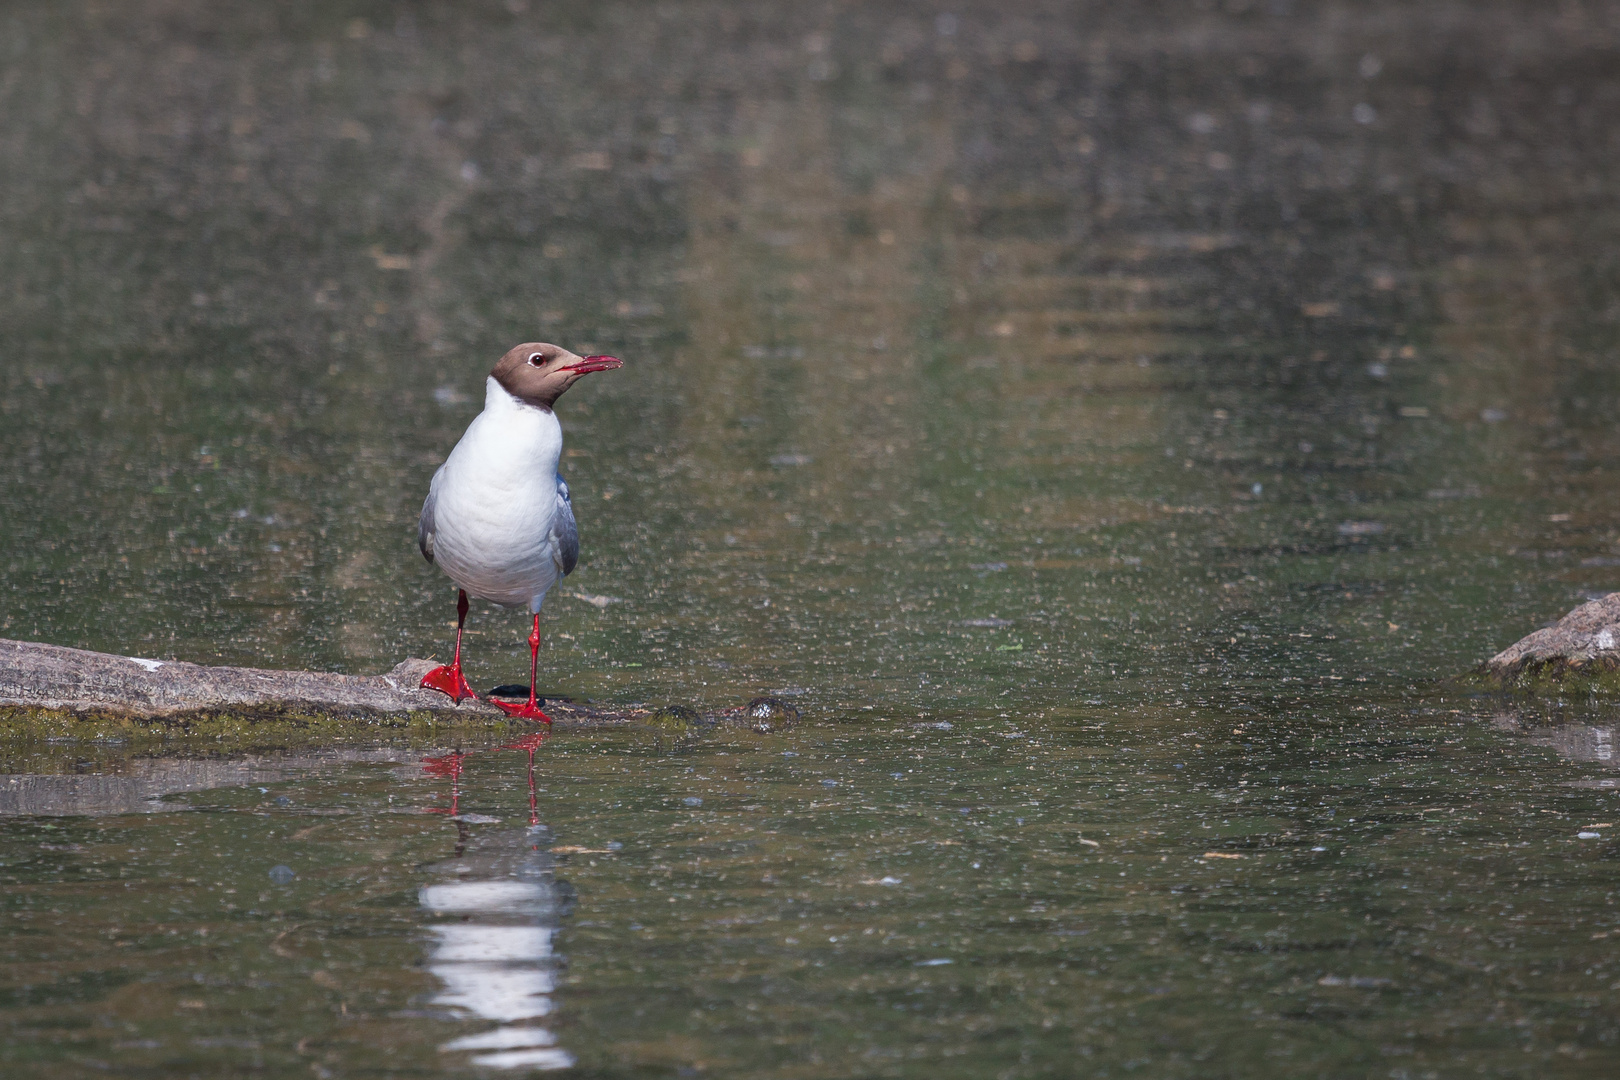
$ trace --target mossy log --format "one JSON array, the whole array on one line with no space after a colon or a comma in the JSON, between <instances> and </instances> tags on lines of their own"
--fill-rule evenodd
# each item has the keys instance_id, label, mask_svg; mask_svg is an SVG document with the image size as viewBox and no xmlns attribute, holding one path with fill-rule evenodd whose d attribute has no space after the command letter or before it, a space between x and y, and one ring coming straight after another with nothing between
<instances>
[{"instance_id":1,"label":"mossy log","mask_svg":"<svg viewBox=\"0 0 1620 1080\"><path fill-rule=\"evenodd\" d=\"M1597 683L1620 682L1620 596L1619 591L1577 607L1555 623L1531 633L1491 658L1478 668L1479 674L1502 685L1531 687L1539 683L1562 682L1574 677Z\"/></svg>"},{"instance_id":2,"label":"mossy log","mask_svg":"<svg viewBox=\"0 0 1620 1080\"><path fill-rule=\"evenodd\" d=\"M92 728L139 727L211 734L272 721L297 727L533 729L533 723L514 720L488 702L467 700L458 705L439 692L420 688L421 677L436 664L423 659L407 659L383 675L359 676L320 672L206 666L180 661L161 661L0 638L0 731L45 733L87 732ZM585 727L649 721L656 723L669 708L611 707L550 699L544 707L558 727ZM705 725L729 722L766 730L783 720L781 703L758 698L746 706L700 714Z\"/></svg>"}]
</instances>

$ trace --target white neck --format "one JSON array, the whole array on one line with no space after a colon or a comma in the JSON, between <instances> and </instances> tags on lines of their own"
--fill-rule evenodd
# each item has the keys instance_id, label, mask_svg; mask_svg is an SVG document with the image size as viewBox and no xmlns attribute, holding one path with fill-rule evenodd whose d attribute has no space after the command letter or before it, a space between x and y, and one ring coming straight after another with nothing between
<instances>
[{"instance_id":1,"label":"white neck","mask_svg":"<svg viewBox=\"0 0 1620 1080\"><path fill-rule=\"evenodd\" d=\"M486 393L485 412L495 411L518 410L541 414L552 415L552 410L528 403L516 397L506 390L492 375L486 378Z\"/></svg>"}]
</instances>

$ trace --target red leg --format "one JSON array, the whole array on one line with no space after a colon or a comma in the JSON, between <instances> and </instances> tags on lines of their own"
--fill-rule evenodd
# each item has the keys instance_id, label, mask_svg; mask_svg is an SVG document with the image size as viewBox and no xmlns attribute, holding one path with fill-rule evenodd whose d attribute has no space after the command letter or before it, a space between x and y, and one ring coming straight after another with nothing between
<instances>
[{"instance_id":1,"label":"red leg","mask_svg":"<svg viewBox=\"0 0 1620 1080\"><path fill-rule=\"evenodd\" d=\"M552 721L538 706L536 691L538 653L541 641L539 626L539 614L535 613L534 618L533 629L529 638L531 649L531 681L528 702L523 705L506 704L492 699L492 703L510 715L543 723L549 725Z\"/></svg>"},{"instance_id":2,"label":"red leg","mask_svg":"<svg viewBox=\"0 0 1620 1080\"><path fill-rule=\"evenodd\" d=\"M425 688L438 690L448 695L458 704L464 698L478 699L464 677L461 664L461 649L465 620L469 608L468 597L463 589L458 594L458 628L453 664L436 668L425 675L420 685Z\"/></svg>"}]
</instances>

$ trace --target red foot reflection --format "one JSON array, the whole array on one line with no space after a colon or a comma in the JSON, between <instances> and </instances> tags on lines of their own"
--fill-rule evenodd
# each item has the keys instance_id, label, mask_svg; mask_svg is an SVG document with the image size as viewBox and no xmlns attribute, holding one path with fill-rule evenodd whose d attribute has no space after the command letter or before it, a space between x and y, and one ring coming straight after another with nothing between
<instances>
[{"instance_id":1,"label":"red foot reflection","mask_svg":"<svg viewBox=\"0 0 1620 1080\"><path fill-rule=\"evenodd\" d=\"M457 816L459 812L459 779L466 754L458 750L446 754L423 759L423 768L430 776L447 777L451 780L451 804L448 809L439 807L429 808L427 812Z\"/></svg>"},{"instance_id":2,"label":"red foot reflection","mask_svg":"<svg viewBox=\"0 0 1620 1080\"><path fill-rule=\"evenodd\" d=\"M455 817L459 815L459 779L469 752L456 750L440 755L422 758L423 769L428 775L449 779L451 783L451 801L449 808L437 807L428 808L427 812ZM542 729L530 733L511 743L503 745L498 749L527 752L528 758L528 774L530 825L539 825L535 771L535 753L550 737L550 729Z\"/></svg>"},{"instance_id":3,"label":"red foot reflection","mask_svg":"<svg viewBox=\"0 0 1620 1080\"><path fill-rule=\"evenodd\" d=\"M534 758L535 751L541 747L549 737L549 730L540 730L527 735L513 743L504 745L501 749L526 751L528 755L528 776L530 819L530 826L539 824L537 808L537 795Z\"/></svg>"}]
</instances>

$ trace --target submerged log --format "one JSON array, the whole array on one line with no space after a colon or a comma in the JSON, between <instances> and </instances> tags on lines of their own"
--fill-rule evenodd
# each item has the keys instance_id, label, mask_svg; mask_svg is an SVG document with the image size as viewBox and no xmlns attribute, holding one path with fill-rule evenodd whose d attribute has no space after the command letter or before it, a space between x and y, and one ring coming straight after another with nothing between
<instances>
[{"instance_id":1,"label":"submerged log","mask_svg":"<svg viewBox=\"0 0 1620 1080\"><path fill-rule=\"evenodd\" d=\"M423 766L422 750L399 747L345 747L266 752L144 755L139 753L110 755L94 762L90 771L11 773L0 775L0 816L128 814L162 812L176 808L163 797L188 792L277 783L358 763L389 764L416 772ZM59 766L77 759L83 750L74 747L55 759ZM44 763L34 757L28 764L35 768Z\"/></svg>"},{"instance_id":2,"label":"submerged log","mask_svg":"<svg viewBox=\"0 0 1620 1080\"><path fill-rule=\"evenodd\" d=\"M1569 675L1600 676L1620 670L1620 591L1577 607L1554 624L1533 632L1486 661L1480 668L1482 674L1508 686L1532 681L1560 679Z\"/></svg>"},{"instance_id":3,"label":"submerged log","mask_svg":"<svg viewBox=\"0 0 1620 1080\"><path fill-rule=\"evenodd\" d=\"M39 726L39 720L90 720L171 728L217 728L224 722L289 720L298 723L366 718L443 725L532 729L535 724L513 720L488 702L468 700L458 706L440 692L420 688L421 677L436 664L412 657L381 676L356 676L333 673L210 666L108 654L40 643L0 639L0 732ZM596 726L656 719L665 711L642 707L612 708L551 699L544 707L558 726ZM706 725L730 721L768 731L771 719L753 715L751 706L698 715Z\"/></svg>"}]
</instances>

